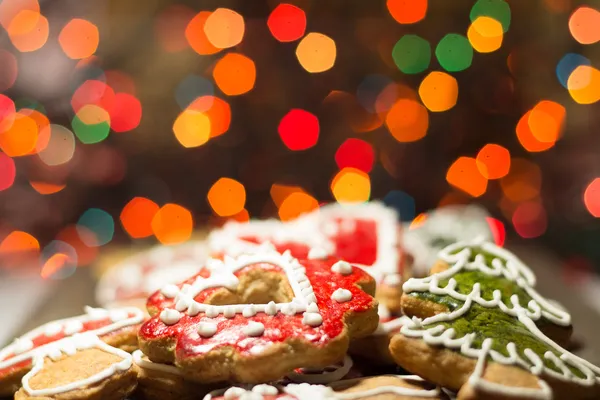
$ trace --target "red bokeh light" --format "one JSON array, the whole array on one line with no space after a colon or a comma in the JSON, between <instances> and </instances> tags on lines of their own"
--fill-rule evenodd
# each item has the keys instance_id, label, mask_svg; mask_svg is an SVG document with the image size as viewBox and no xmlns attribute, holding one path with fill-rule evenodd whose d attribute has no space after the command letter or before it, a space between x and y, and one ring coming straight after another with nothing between
<instances>
[{"instance_id":1,"label":"red bokeh light","mask_svg":"<svg viewBox=\"0 0 600 400\"><path fill-rule=\"evenodd\" d=\"M5 154L0 152L0 191L10 188L13 184L16 176L16 169L15 165L14 160Z\"/></svg>"},{"instance_id":2,"label":"red bokeh light","mask_svg":"<svg viewBox=\"0 0 600 400\"><path fill-rule=\"evenodd\" d=\"M289 4L279 4L271 13L267 22L268 27L273 36L280 42L289 42L297 40L304 36L307 24L305 12L296 6Z\"/></svg>"},{"instance_id":3,"label":"red bokeh light","mask_svg":"<svg viewBox=\"0 0 600 400\"><path fill-rule=\"evenodd\" d=\"M315 145L318 141L320 128L318 118L313 114L307 111L300 109L291 109L281 120L278 129L279 135L286 146L291 150L305 150Z\"/></svg>"},{"instance_id":4,"label":"red bokeh light","mask_svg":"<svg viewBox=\"0 0 600 400\"><path fill-rule=\"evenodd\" d=\"M375 156L374 148L369 143L359 139L350 138L346 140L338 149L335 154L335 159L336 163L340 169L347 167L355 168L367 173L371 171L373 167Z\"/></svg>"},{"instance_id":5,"label":"red bokeh light","mask_svg":"<svg viewBox=\"0 0 600 400\"><path fill-rule=\"evenodd\" d=\"M590 214L597 218L600 218L600 178L596 178L589 184L585 190L583 198L586 208Z\"/></svg>"},{"instance_id":6,"label":"red bokeh light","mask_svg":"<svg viewBox=\"0 0 600 400\"><path fill-rule=\"evenodd\" d=\"M523 238L535 238L544 234L547 228L547 214L542 204L536 201L529 201L521 204L517 207L512 217L512 221L516 232Z\"/></svg>"},{"instance_id":7,"label":"red bokeh light","mask_svg":"<svg viewBox=\"0 0 600 400\"><path fill-rule=\"evenodd\" d=\"M17 77L18 70L17 61L14 55L6 50L0 49L0 64L2 67L0 70L0 93L12 87L16 81Z\"/></svg>"},{"instance_id":8,"label":"red bokeh light","mask_svg":"<svg viewBox=\"0 0 600 400\"><path fill-rule=\"evenodd\" d=\"M486 217L487 222L493 235L494 241L498 246L503 246L505 241L506 236L506 232L504 224L499 220L495 218L491 217Z\"/></svg>"},{"instance_id":9,"label":"red bokeh light","mask_svg":"<svg viewBox=\"0 0 600 400\"><path fill-rule=\"evenodd\" d=\"M71 100L71 104L74 112L76 113L84 106L90 104L96 105L107 111L112 110L115 100L115 93L113 89L104 82L96 80L87 80L81 85L79 87L74 93Z\"/></svg>"},{"instance_id":10,"label":"red bokeh light","mask_svg":"<svg viewBox=\"0 0 600 400\"><path fill-rule=\"evenodd\" d=\"M115 95L113 106L110 110L111 128L116 132L124 132L129 131L137 127L140 123L142 115L142 109L140 101L134 96L127 93L119 93Z\"/></svg>"}]
</instances>

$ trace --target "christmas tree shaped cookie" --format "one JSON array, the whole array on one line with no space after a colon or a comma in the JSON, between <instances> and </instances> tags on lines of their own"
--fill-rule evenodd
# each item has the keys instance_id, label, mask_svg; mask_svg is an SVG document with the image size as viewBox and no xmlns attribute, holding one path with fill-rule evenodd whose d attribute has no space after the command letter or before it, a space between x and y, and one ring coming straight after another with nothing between
<instances>
[{"instance_id":1,"label":"christmas tree shaped cookie","mask_svg":"<svg viewBox=\"0 0 600 400\"><path fill-rule=\"evenodd\" d=\"M440 260L432 270L432 276L420 279L411 279L403 285L404 295L402 300L403 310L411 319L391 341L390 350L397 363L408 370L436 383L459 391L458 399L536 399L567 398L574 399L600 398L600 368L570 353L557 343L566 341L570 332L570 315L560 307L539 295L535 289L535 277L531 270L509 252L490 243L476 241L469 243L457 243L447 247L439 253Z\"/></svg>"}]
</instances>

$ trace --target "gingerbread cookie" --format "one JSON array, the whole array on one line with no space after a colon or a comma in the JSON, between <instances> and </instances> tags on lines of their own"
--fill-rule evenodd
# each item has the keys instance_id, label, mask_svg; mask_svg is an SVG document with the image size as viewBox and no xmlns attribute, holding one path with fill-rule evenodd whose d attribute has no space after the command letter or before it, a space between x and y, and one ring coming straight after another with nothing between
<instances>
[{"instance_id":1,"label":"gingerbread cookie","mask_svg":"<svg viewBox=\"0 0 600 400\"><path fill-rule=\"evenodd\" d=\"M132 356L126 352L108 345L90 331L61 339L48 345L35 356L32 369L22 378L22 387L15 395L15 400L36 399L54 399L58 400L93 399L123 400L134 391L137 383L136 373L132 368Z\"/></svg>"},{"instance_id":2,"label":"gingerbread cookie","mask_svg":"<svg viewBox=\"0 0 600 400\"><path fill-rule=\"evenodd\" d=\"M509 252L490 243L476 241L450 245L439 253L440 260L429 277L409 280L404 284L403 309L411 319L402 326L400 333L392 338L390 350L395 360L403 367L435 383L459 391L458 399L499 399L503 398L534 399L566 398L575 399L598 398L600 394L600 368L570 353L558 344L553 338L564 342L570 331L570 315L563 309L539 295L534 288L535 277L531 270Z\"/></svg>"},{"instance_id":3,"label":"gingerbread cookie","mask_svg":"<svg viewBox=\"0 0 600 400\"><path fill-rule=\"evenodd\" d=\"M233 387L212 392L203 398L206 400L267 400L284 399L289 400L293 399L302 400L381 400L448 399L439 388L425 382L417 376L384 375L373 377L353 379L336 382L328 386L310 384L306 383L298 384L291 384L284 386L263 384L245 388L241 387Z\"/></svg>"},{"instance_id":4,"label":"gingerbread cookie","mask_svg":"<svg viewBox=\"0 0 600 400\"><path fill-rule=\"evenodd\" d=\"M332 259L299 261L286 252L265 251L252 255L242 255L236 258L225 257L224 261L213 259L194 277L178 285L167 285L148 299L148 310L154 316L141 327L139 334L140 348L154 362L176 364L187 378L204 382L230 380L253 383L279 379L292 370L301 367L324 367L344 358L350 339L366 336L375 330L378 322L376 302L372 295L375 289L375 282L368 274L346 262Z\"/></svg>"},{"instance_id":5,"label":"gingerbread cookie","mask_svg":"<svg viewBox=\"0 0 600 400\"><path fill-rule=\"evenodd\" d=\"M109 310L85 307L86 314L76 317L56 321L45 324L29 332L18 338L11 344L0 350L0 396L12 395L21 385L20 378L30 370L33 358L39 354L43 354L55 342L78 333L87 332L98 336L109 345L129 351L133 351L137 346L137 331L144 318L144 312L134 307Z\"/></svg>"},{"instance_id":6,"label":"gingerbread cookie","mask_svg":"<svg viewBox=\"0 0 600 400\"><path fill-rule=\"evenodd\" d=\"M147 251L139 253L125 259L112 267L101 276L96 289L96 301L104 307L127 306L137 306L144 309L147 297L166 284L180 282L195 274L208 258L208 250L205 244L199 241L193 241L182 245L174 246L157 246Z\"/></svg>"}]
</instances>

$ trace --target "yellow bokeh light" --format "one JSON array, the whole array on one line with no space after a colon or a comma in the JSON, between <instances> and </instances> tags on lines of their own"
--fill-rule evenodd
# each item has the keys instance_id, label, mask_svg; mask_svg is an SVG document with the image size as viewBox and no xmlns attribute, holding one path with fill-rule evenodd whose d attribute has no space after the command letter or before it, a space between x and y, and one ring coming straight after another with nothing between
<instances>
[{"instance_id":1,"label":"yellow bokeh light","mask_svg":"<svg viewBox=\"0 0 600 400\"><path fill-rule=\"evenodd\" d=\"M336 174L331 183L331 191L335 199L339 202L363 202L368 201L370 197L371 185L369 175L362 171L357 169L348 167L341 170Z\"/></svg>"},{"instance_id":2,"label":"yellow bokeh light","mask_svg":"<svg viewBox=\"0 0 600 400\"><path fill-rule=\"evenodd\" d=\"M470 25L467 32L467 36L472 47L477 51L481 53L487 53L495 51L501 47L503 39L503 29L500 22L490 17L484 16L480 16Z\"/></svg>"},{"instance_id":3,"label":"yellow bokeh light","mask_svg":"<svg viewBox=\"0 0 600 400\"><path fill-rule=\"evenodd\" d=\"M211 44L215 47L220 49L229 48L238 45L243 39L245 29L245 25L243 17L235 11L224 8L218 8L207 17L204 26L204 33Z\"/></svg>"},{"instance_id":4,"label":"yellow bokeh light","mask_svg":"<svg viewBox=\"0 0 600 400\"><path fill-rule=\"evenodd\" d=\"M279 216L282 221L287 221L295 219L301 215L313 211L319 207L318 201L312 196L304 192L295 192L286 197L281 204L278 211Z\"/></svg>"},{"instance_id":5,"label":"yellow bokeh light","mask_svg":"<svg viewBox=\"0 0 600 400\"><path fill-rule=\"evenodd\" d=\"M175 244L187 241L191 236L194 224L192 215L189 210L176 204L168 203L159 209L154 215L151 222L151 227L154 234L161 244Z\"/></svg>"},{"instance_id":6,"label":"yellow bokeh light","mask_svg":"<svg viewBox=\"0 0 600 400\"><path fill-rule=\"evenodd\" d=\"M327 36L320 33L313 32L306 35L300 42L296 50L296 55L301 66L307 71L311 73L317 73L326 71L332 68L336 59L337 51L335 42Z\"/></svg>"},{"instance_id":7,"label":"yellow bokeh light","mask_svg":"<svg viewBox=\"0 0 600 400\"><path fill-rule=\"evenodd\" d=\"M455 78L446 73L438 71L432 72L424 78L419 87L419 95L424 105L432 112L440 112L449 110L456 104L458 97L458 84Z\"/></svg>"},{"instance_id":8,"label":"yellow bokeh light","mask_svg":"<svg viewBox=\"0 0 600 400\"><path fill-rule=\"evenodd\" d=\"M94 104L86 104L81 108L77 111L76 115L83 123L87 125L91 125L98 124L104 122L110 124L110 116L108 112L101 107Z\"/></svg>"},{"instance_id":9,"label":"yellow bokeh light","mask_svg":"<svg viewBox=\"0 0 600 400\"><path fill-rule=\"evenodd\" d=\"M189 148L201 146L209 140L210 136L211 125L209 117L205 114L194 110L186 109L178 116L173 125L173 131L177 139L184 147Z\"/></svg>"},{"instance_id":10,"label":"yellow bokeh light","mask_svg":"<svg viewBox=\"0 0 600 400\"><path fill-rule=\"evenodd\" d=\"M224 177L215 182L210 189L207 196L207 199L211 207L216 214L221 217L225 217L232 216L241 212L244 208L246 200L246 192L244 186L239 182L233 179Z\"/></svg>"},{"instance_id":11,"label":"yellow bokeh light","mask_svg":"<svg viewBox=\"0 0 600 400\"><path fill-rule=\"evenodd\" d=\"M570 75L567 82L567 86L570 94L574 101L580 104L591 104L600 100L600 71L593 67L586 65L580 65Z\"/></svg>"}]
</instances>

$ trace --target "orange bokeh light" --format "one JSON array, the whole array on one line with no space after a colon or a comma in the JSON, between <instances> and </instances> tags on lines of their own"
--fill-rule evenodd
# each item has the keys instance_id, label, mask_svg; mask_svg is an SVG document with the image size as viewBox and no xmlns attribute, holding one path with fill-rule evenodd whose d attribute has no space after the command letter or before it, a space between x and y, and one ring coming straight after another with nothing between
<instances>
[{"instance_id":1,"label":"orange bokeh light","mask_svg":"<svg viewBox=\"0 0 600 400\"><path fill-rule=\"evenodd\" d=\"M532 112L531 110L525 113L521 118L518 123L516 127L516 132L518 140L525 149L530 152L539 152L547 150L554 146L555 142L543 142L537 139L534 135L531 129L529 123Z\"/></svg>"},{"instance_id":2,"label":"orange bokeh light","mask_svg":"<svg viewBox=\"0 0 600 400\"><path fill-rule=\"evenodd\" d=\"M222 50L212 45L208 39L205 32L205 25L206 21L211 14L209 11L200 11L188 24L185 31L185 36L192 49L197 53L201 55L207 55L214 54Z\"/></svg>"},{"instance_id":3,"label":"orange bokeh light","mask_svg":"<svg viewBox=\"0 0 600 400\"><path fill-rule=\"evenodd\" d=\"M188 109L186 109L178 116L173 125L173 131L177 139L184 147L189 148L201 146L209 140L211 131L211 122L208 116L204 113Z\"/></svg>"},{"instance_id":4,"label":"orange bokeh light","mask_svg":"<svg viewBox=\"0 0 600 400\"><path fill-rule=\"evenodd\" d=\"M154 216L151 223L152 230L157 239L164 245L181 243L187 241L191 236L194 225L192 215L186 208L169 202L159 209Z\"/></svg>"},{"instance_id":5,"label":"orange bokeh light","mask_svg":"<svg viewBox=\"0 0 600 400\"><path fill-rule=\"evenodd\" d=\"M411 99L401 98L391 108L386 117L386 125L389 131L396 140L400 142L411 142L416 141L422 138L426 135L429 124L429 118L427 110L423 105Z\"/></svg>"},{"instance_id":6,"label":"orange bokeh light","mask_svg":"<svg viewBox=\"0 0 600 400\"><path fill-rule=\"evenodd\" d=\"M333 67L337 56L337 51L335 42L329 37L321 33L311 32L304 37L300 42L296 50L296 55L299 62L304 69L311 73L318 73L326 71Z\"/></svg>"},{"instance_id":7,"label":"orange bokeh light","mask_svg":"<svg viewBox=\"0 0 600 400\"><path fill-rule=\"evenodd\" d=\"M33 236L25 232L21 231L14 231L4 238L0 244L0 255L9 255L19 253L27 253L32 252L36 253L40 251L40 246L38 240Z\"/></svg>"},{"instance_id":8,"label":"orange bokeh light","mask_svg":"<svg viewBox=\"0 0 600 400\"><path fill-rule=\"evenodd\" d=\"M215 214L222 217L226 217L234 215L238 213L244 209L246 200L246 192L244 186L239 182L233 179L224 177L215 182L210 189L207 196L208 201Z\"/></svg>"},{"instance_id":9,"label":"orange bokeh light","mask_svg":"<svg viewBox=\"0 0 600 400\"><path fill-rule=\"evenodd\" d=\"M56 253L46 260L46 261L43 265L41 270L40 275L43 279L47 279L55 273L62 269L64 266L70 262L70 256L62 253Z\"/></svg>"},{"instance_id":10,"label":"orange bokeh light","mask_svg":"<svg viewBox=\"0 0 600 400\"><path fill-rule=\"evenodd\" d=\"M152 225L152 221L159 209L159 206L151 200L141 197L135 197L125 205L120 215L120 221L125 231L133 238L143 238L151 236L153 234Z\"/></svg>"},{"instance_id":11,"label":"orange bokeh light","mask_svg":"<svg viewBox=\"0 0 600 400\"><path fill-rule=\"evenodd\" d=\"M298 192L304 192L304 190L299 186L280 184L275 183L271 187L270 191L270 195L275 205L279 208L285 199L292 194Z\"/></svg>"},{"instance_id":12,"label":"orange bokeh light","mask_svg":"<svg viewBox=\"0 0 600 400\"><path fill-rule=\"evenodd\" d=\"M256 79L256 68L254 63L250 58L238 53L228 53L216 63L213 72L213 77L220 90L225 94L230 96L239 95L246 93L254 87Z\"/></svg>"},{"instance_id":13,"label":"orange bokeh light","mask_svg":"<svg viewBox=\"0 0 600 400\"><path fill-rule=\"evenodd\" d=\"M58 184L46 182L38 181L29 181L30 184L34 190L43 195L48 195L57 193L63 190L66 186L66 184Z\"/></svg>"},{"instance_id":14,"label":"orange bokeh light","mask_svg":"<svg viewBox=\"0 0 600 400\"><path fill-rule=\"evenodd\" d=\"M78 266L83 266L88 265L95 260L98 254L99 248L98 246L89 246L85 243L91 244L95 243L97 240L93 231L90 230L83 226L68 225L59 232L56 239L66 243L73 247L77 255L77 262ZM85 242L81 239L83 235Z\"/></svg>"},{"instance_id":15,"label":"orange bokeh light","mask_svg":"<svg viewBox=\"0 0 600 400\"><path fill-rule=\"evenodd\" d=\"M35 149L38 137L38 126L35 120L28 116L18 113L11 127L3 132L0 132L0 147L8 156L13 157L28 155Z\"/></svg>"},{"instance_id":16,"label":"orange bokeh light","mask_svg":"<svg viewBox=\"0 0 600 400\"><path fill-rule=\"evenodd\" d=\"M480 172L478 164L475 158L469 157L459 157L450 167L447 172L446 179L449 184L457 188L474 197L478 197L484 194L487 189L488 179Z\"/></svg>"},{"instance_id":17,"label":"orange bokeh light","mask_svg":"<svg viewBox=\"0 0 600 400\"><path fill-rule=\"evenodd\" d=\"M428 0L387 0L386 4L388 10L393 18L400 24L412 24L420 21L424 19L426 15L428 4Z\"/></svg>"},{"instance_id":18,"label":"orange bokeh light","mask_svg":"<svg viewBox=\"0 0 600 400\"><path fill-rule=\"evenodd\" d=\"M7 31L13 19L23 10L28 10L36 13L40 13L40 6L38 0L12 0L8 1L0 1L0 23Z\"/></svg>"},{"instance_id":19,"label":"orange bokeh light","mask_svg":"<svg viewBox=\"0 0 600 400\"><path fill-rule=\"evenodd\" d=\"M581 44L592 44L600 41L600 12L593 8L582 6L573 12L569 20L569 29L574 39Z\"/></svg>"},{"instance_id":20,"label":"orange bokeh light","mask_svg":"<svg viewBox=\"0 0 600 400\"><path fill-rule=\"evenodd\" d=\"M369 175L362 171L351 167L347 167L339 171L332 180L330 188L335 199L339 202L364 202L369 201L371 189L371 184Z\"/></svg>"},{"instance_id":21,"label":"orange bokeh light","mask_svg":"<svg viewBox=\"0 0 600 400\"><path fill-rule=\"evenodd\" d=\"M47 116L40 112L36 110L24 109L20 109L19 113L27 116L35 121L37 126L38 135L35 147L29 154L35 154L40 151L44 150L48 144L50 139L50 122Z\"/></svg>"},{"instance_id":22,"label":"orange bokeh light","mask_svg":"<svg viewBox=\"0 0 600 400\"><path fill-rule=\"evenodd\" d=\"M230 9L224 8L218 8L208 16L204 24L204 32L209 42L216 48L223 49L233 47L242 42L245 30L245 25L243 17L238 13Z\"/></svg>"},{"instance_id":23,"label":"orange bokeh light","mask_svg":"<svg viewBox=\"0 0 600 400\"><path fill-rule=\"evenodd\" d=\"M600 71L592 66L586 65L580 65L572 72L567 81L567 86L569 93L575 102L582 104L592 104L600 100Z\"/></svg>"},{"instance_id":24,"label":"orange bokeh light","mask_svg":"<svg viewBox=\"0 0 600 400\"><path fill-rule=\"evenodd\" d=\"M487 53L495 51L501 47L504 33L502 25L499 21L487 16L480 16L468 27L467 36L473 49L481 53Z\"/></svg>"},{"instance_id":25,"label":"orange bokeh light","mask_svg":"<svg viewBox=\"0 0 600 400\"><path fill-rule=\"evenodd\" d=\"M301 215L312 211L319 208L319 203L314 197L304 192L294 192L285 198L279 207L278 214L282 221L287 221L295 219Z\"/></svg>"},{"instance_id":26,"label":"orange bokeh light","mask_svg":"<svg viewBox=\"0 0 600 400\"><path fill-rule=\"evenodd\" d=\"M529 128L532 134L539 142L550 143L555 143L561 135L563 130L566 118L566 108L560 104L553 101L546 100L542 100L534 106L529 115L528 122Z\"/></svg>"},{"instance_id":27,"label":"orange bokeh light","mask_svg":"<svg viewBox=\"0 0 600 400\"><path fill-rule=\"evenodd\" d=\"M424 224L428 217L426 213L421 213L415 217L409 226L409 230L415 229L419 227Z\"/></svg>"},{"instance_id":28,"label":"orange bokeh light","mask_svg":"<svg viewBox=\"0 0 600 400\"><path fill-rule=\"evenodd\" d=\"M34 11L25 9L19 12L11 21L7 29L9 37L14 47L23 52L31 52L40 49L47 41L49 33L49 27L48 20L42 15L38 11Z\"/></svg>"},{"instance_id":29,"label":"orange bokeh light","mask_svg":"<svg viewBox=\"0 0 600 400\"><path fill-rule=\"evenodd\" d=\"M67 56L72 59L83 59L92 56L96 51L98 47L100 38L98 28L92 23L84 19L74 18L67 23L60 32L58 39L60 46Z\"/></svg>"},{"instance_id":30,"label":"orange bokeh light","mask_svg":"<svg viewBox=\"0 0 600 400\"><path fill-rule=\"evenodd\" d=\"M231 110L230 106L226 101L214 96L201 96L193 101L186 109L200 112L207 116L210 121L210 139L224 134L228 130L231 122Z\"/></svg>"},{"instance_id":31,"label":"orange bokeh light","mask_svg":"<svg viewBox=\"0 0 600 400\"><path fill-rule=\"evenodd\" d=\"M583 198L586 208L591 215L597 218L600 218L600 178L595 178L586 188L584 192Z\"/></svg>"},{"instance_id":32,"label":"orange bokeh light","mask_svg":"<svg viewBox=\"0 0 600 400\"><path fill-rule=\"evenodd\" d=\"M418 91L422 102L431 112L441 112L449 110L456 104L458 97L458 83L454 77L444 72L437 71L433 71L424 78L419 87Z\"/></svg>"},{"instance_id":33,"label":"orange bokeh light","mask_svg":"<svg viewBox=\"0 0 600 400\"><path fill-rule=\"evenodd\" d=\"M488 179L499 179L507 175L510 169L511 162L510 153L507 149L502 146L495 144L486 144L479 152L476 157L477 165L481 174Z\"/></svg>"},{"instance_id":34,"label":"orange bokeh light","mask_svg":"<svg viewBox=\"0 0 600 400\"><path fill-rule=\"evenodd\" d=\"M533 199L539 196L542 182L542 177L540 168L535 164L528 160L520 158L514 158L511 163L510 173L501 179L500 184L504 194L510 201L517 203Z\"/></svg>"}]
</instances>

